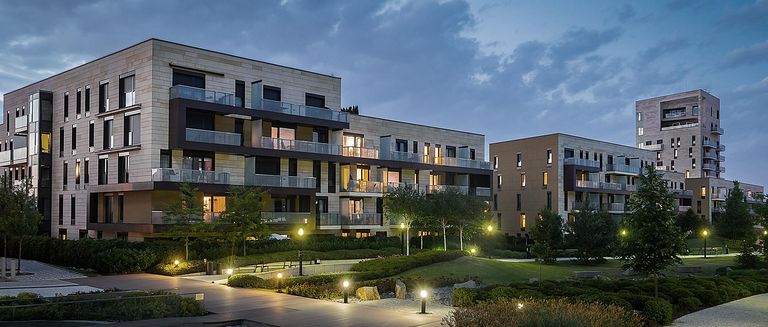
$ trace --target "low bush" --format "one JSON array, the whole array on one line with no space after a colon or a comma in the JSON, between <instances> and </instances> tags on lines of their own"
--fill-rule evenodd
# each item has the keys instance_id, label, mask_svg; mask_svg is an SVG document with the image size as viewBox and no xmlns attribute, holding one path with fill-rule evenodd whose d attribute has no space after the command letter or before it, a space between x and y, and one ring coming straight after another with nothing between
<instances>
[{"instance_id":1,"label":"low bush","mask_svg":"<svg viewBox=\"0 0 768 327\"><path fill-rule=\"evenodd\" d=\"M206 265L203 260L192 260L190 261L180 261L178 267L173 263L160 263L150 268L147 272L169 276L175 276L188 274L197 272L201 272L205 271Z\"/></svg>"},{"instance_id":2,"label":"low bush","mask_svg":"<svg viewBox=\"0 0 768 327\"><path fill-rule=\"evenodd\" d=\"M624 299L619 296L608 293L595 293L591 294L584 294L575 298L586 303L597 303L607 305L614 305L622 308L628 310L633 310L633 305L628 301Z\"/></svg>"},{"instance_id":3,"label":"low bush","mask_svg":"<svg viewBox=\"0 0 768 327\"><path fill-rule=\"evenodd\" d=\"M678 300L678 307L683 310L694 310L702 306L702 301L695 297L689 297Z\"/></svg>"},{"instance_id":4,"label":"low bush","mask_svg":"<svg viewBox=\"0 0 768 327\"><path fill-rule=\"evenodd\" d=\"M266 254L278 252L295 251L302 249L306 251L326 252L340 250L354 250L365 249L380 250L390 248L396 248L399 254L401 244L400 239L396 237L377 237L359 238L341 237L330 235L319 235L309 235L300 243L295 240L290 239L282 240L268 239L249 241L246 242L246 252L248 256L262 254ZM214 259L223 258L229 255L230 248L224 243L218 240L212 239L196 239L190 243L190 251L195 258L203 258ZM242 244L240 244L238 254L242 254Z\"/></svg>"},{"instance_id":5,"label":"low bush","mask_svg":"<svg viewBox=\"0 0 768 327\"><path fill-rule=\"evenodd\" d=\"M352 266L351 270L362 274L363 279L375 279L393 276L411 269L432 264L457 259L465 254L461 251L427 251L408 256L396 256L377 259L364 261L356 264Z\"/></svg>"},{"instance_id":6,"label":"low bush","mask_svg":"<svg viewBox=\"0 0 768 327\"><path fill-rule=\"evenodd\" d=\"M400 248L384 248L382 249L350 249L336 250L324 252L312 251L302 251L303 260L329 260L358 259L384 257L400 254ZM255 265L275 262L290 261L298 261L298 251L284 251L279 252L252 255L245 257L236 257L235 264L239 266Z\"/></svg>"},{"instance_id":7,"label":"low bush","mask_svg":"<svg viewBox=\"0 0 768 327\"><path fill-rule=\"evenodd\" d=\"M307 282L295 284L285 287L285 292L292 295L325 300L332 300L344 297L340 287L334 284L314 284Z\"/></svg>"},{"instance_id":8,"label":"low bush","mask_svg":"<svg viewBox=\"0 0 768 327\"><path fill-rule=\"evenodd\" d=\"M271 283L261 278L254 275L244 274L236 274L228 277L227 285L232 287L247 288L267 288L271 287Z\"/></svg>"},{"instance_id":9,"label":"low bush","mask_svg":"<svg viewBox=\"0 0 768 327\"><path fill-rule=\"evenodd\" d=\"M138 272L147 270L158 262L158 255L150 250L143 250L128 248L112 248L105 251L97 253L91 258L90 267L98 272L107 273L123 273Z\"/></svg>"},{"instance_id":10,"label":"low bush","mask_svg":"<svg viewBox=\"0 0 768 327\"><path fill-rule=\"evenodd\" d=\"M476 303L477 291L473 289L463 288L453 289L452 296L452 305L456 307L464 307L473 305Z\"/></svg>"},{"instance_id":11,"label":"low bush","mask_svg":"<svg viewBox=\"0 0 768 327\"><path fill-rule=\"evenodd\" d=\"M656 322L662 325L668 324L672 321L673 313L673 309L672 304L665 300L657 298L653 298L646 301L643 309L642 314L648 319Z\"/></svg>"},{"instance_id":12,"label":"low bush","mask_svg":"<svg viewBox=\"0 0 768 327\"><path fill-rule=\"evenodd\" d=\"M453 310L450 315L443 319L443 325L450 327L484 326L489 327L516 326L520 327L551 326L638 327L643 326L643 320L631 311L612 305L604 305L592 303L574 302L558 299L536 300L508 300L504 299L496 302L488 302L466 307L460 307Z\"/></svg>"},{"instance_id":13,"label":"low bush","mask_svg":"<svg viewBox=\"0 0 768 327\"><path fill-rule=\"evenodd\" d=\"M490 255L497 258L502 258L521 259L525 259L527 258L527 254L526 252L507 250L503 250L494 249L490 250Z\"/></svg>"}]
</instances>

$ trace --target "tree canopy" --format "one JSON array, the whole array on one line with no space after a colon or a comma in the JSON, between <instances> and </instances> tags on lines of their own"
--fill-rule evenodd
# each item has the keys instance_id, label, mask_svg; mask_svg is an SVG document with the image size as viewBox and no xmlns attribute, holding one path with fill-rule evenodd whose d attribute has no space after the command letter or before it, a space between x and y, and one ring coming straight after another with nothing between
<instances>
[{"instance_id":1,"label":"tree canopy","mask_svg":"<svg viewBox=\"0 0 768 327\"><path fill-rule=\"evenodd\" d=\"M172 203L167 207L163 218L164 222L170 224L169 228L165 233L171 237L181 240L183 240L185 248L185 260L189 260L189 240L204 227L202 223L204 222L204 210L202 200L197 196L198 190L186 182L179 185L179 197L177 201Z\"/></svg>"},{"instance_id":2,"label":"tree canopy","mask_svg":"<svg viewBox=\"0 0 768 327\"><path fill-rule=\"evenodd\" d=\"M557 249L562 245L563 239L563 222L561 216L554 211L545 209L540 211L535 224L531 232L531 235L535 242L535 245L532 249L535 255L545 263L554 263Z\"/></svg>"},{"instance_id":3,"label":"tree canopy","mask_svg":"<svg viewBox=\"0 0 768 327\"><path fill-rule=\"evenodd\" d=\"M749 208L745 201L745 195L738 182L734 181L734 185L727 197L725 203L725 210L716 222L716 232L723 237L736 240L745 240L753 237L755 232L754 226L756 222L754 218L749 212Z\"/></svg>"},{"instance_id":4,"label":"tree canopy","mask_svg":"<svg viewBox=\"0 0 768 327\"><path fill-rule=\"evenodd\" d=\"M578 209L574 213L574 219L567 224L567 229L569 232L569 240L572 246L577 249L576 256L580 262L587 264L605 262L604 258L610 254L611 248L614 244L616 240L616 226L610 214L604 211L599 211L587 206Z\"/></svg>"}]
</instances>

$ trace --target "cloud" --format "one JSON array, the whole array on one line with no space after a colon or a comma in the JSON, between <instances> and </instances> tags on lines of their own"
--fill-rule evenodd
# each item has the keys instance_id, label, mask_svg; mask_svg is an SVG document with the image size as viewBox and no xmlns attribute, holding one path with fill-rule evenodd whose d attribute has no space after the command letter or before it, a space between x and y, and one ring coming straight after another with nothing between
<instances>
[{"instance_id":1,"label":"cloud","mask_svg":"<svg viewBox=\"0 0 768 327\"><path fill-rule=\"evenodd\" d=\"M731 68L741 66L750 66L768 62L768 40L757 43L745 48L739 48L732 51L724 58L724 67Z\"/></svg>"}]
</instances>

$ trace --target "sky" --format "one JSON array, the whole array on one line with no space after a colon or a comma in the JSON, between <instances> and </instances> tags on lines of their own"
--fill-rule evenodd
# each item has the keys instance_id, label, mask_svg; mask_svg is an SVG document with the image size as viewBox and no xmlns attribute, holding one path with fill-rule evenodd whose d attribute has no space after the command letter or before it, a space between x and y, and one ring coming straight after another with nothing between
<instances>
[{"instance_id":1,"label":"sky","mask_svg":"<svg viewBox=\"0 0 768 327\"><path fill-rule=\"evenodd\" d=\"M561 132L629 145L635 144L634 103L638 99L702 88L721 99L722 143L727 146L724 178L767 185L768 135L768 0L748 1L429 1L339 1L159 1L58 1L12 0L0 2L0 93L4 93L152 37L342 77L342 106L359 105L361 114L482 133L488 143L543 134Z\"/></svg>"}]
</instances>

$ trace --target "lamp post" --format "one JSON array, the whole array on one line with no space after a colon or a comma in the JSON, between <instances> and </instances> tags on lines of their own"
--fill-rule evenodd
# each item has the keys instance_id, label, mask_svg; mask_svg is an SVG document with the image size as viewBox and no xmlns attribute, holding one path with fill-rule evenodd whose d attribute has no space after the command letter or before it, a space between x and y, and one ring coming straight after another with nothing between
<instances>
[{"instance_id":1,"label":"lamp post","mask_svg":"<svg viewBox=\"0 0 768 327\"><path fill-rule=\"evenodd\" d=\"M702 235L704 242L704 257L706 260L707 256L707 239L709 232L709 231L705 229L702 231Z\"/></svg>"},{"instance_id":2,"label":"lamp post","mask_svg":"<svg viewBox=\"0 0 768 327\"><path fill-rule=\"evenodd\" d=\"M399 228L400 226L401 236L401 255L405 255L405 233L404 235L406 225L402 222L401 221Z\"/></svg>"},{"instance_id":3,"label":"lamp post","mask_svg":"<svg viewBox=\"0 0 768 327\"><path fill-rule=\"evenodd\" d=\"M177 258L174 262L175 268L178 268L180 263L180 262Z\"/></svg>"},{"instance_id":4,"label":"lamp post","mask_svg":"<svg viewBox=\"0 0 768 327\"><path fill-rule=\"evenodd\" d=\"M494 229L493 225L489 224L488 226L487 224L486 230L489 236L489 240L490 238L490 236L494 230ZM488 253L488 258L491 259L491 253L489 244L485 244L487 245L485 247Z\"/></svg>"},{"instance_id":5,"label":"lamp post","mask_svg":"<svg viewBox=\"0 0 768 327\"><path fill-rule=\"evenodd\" d=\"M475 248L471 248L470 250L470 254L473 256L475 256L477 251L477 249Z\"/></svg>"},{"instance_id":6,"label":"lamp post","mask_svg":"<svg viewBox=\"0 0 768 327\"><path fill-rule=\"evenodd\" d=\"M348 290L350 285L349 281L345 280L344 280L342 284L343 288L343 297L344 303L348 303Z\"/></svg>"},{"instance_id":7,"label":"lamp post","mask_svg":"<svg viewBox=\"0 0 768 327\"><path fill-rule=\"evenodd\" d=\"M304 230L303 228L299 228L297 233L300 239L299 240L299 245L300 245L298 254L299 266L299 276L303 276L303 240L301 240L301 238L304 234Z\"/></svg>"},{"instance_id":8,"label":"lamp post","mask_svg":"<svg viewBox=\"0 0 768 327\"><path fill-rule=\"evenodd\" d=\"M283 275L282 273L278 273L277 276L277 292L280 293L282 292L282 281Z\"/></svg>"},{"instance_id":9,"label":"lamp post","mask_svg":"<svg viewBox=\"0 0 768 327\"><path fill-rule=\"evenodd\" d=\"M429 293L425 290L421 290L420 292L421 302L421 314L426 314L426 301L428 294Z\"/></svg>"}]
</instances>

